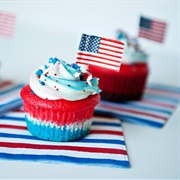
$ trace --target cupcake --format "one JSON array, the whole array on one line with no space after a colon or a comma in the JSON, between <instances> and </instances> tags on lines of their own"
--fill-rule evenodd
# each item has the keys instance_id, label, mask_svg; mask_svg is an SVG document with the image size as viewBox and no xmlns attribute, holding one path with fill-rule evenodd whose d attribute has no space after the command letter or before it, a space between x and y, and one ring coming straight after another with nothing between
<instances>
[{"instance_id":1,"label":"cupcake","mask_svg":"<svg viewBox=\"0 0 180 180\"><path fill-rule=\"evenodd\" d=\"M98 86L98 78L92 78L92 75L88 72L82 72L79 65L74 63L68 64L64 61L60 59L54 58L50 58L48 63L38 69L31 75L29 84L22 88L21 95L23 102L27 127L30 133L35 136L42 139L53 141L71 141L79 139L85 137L89 133L92 121L91 119L93 115L95 106L99 103L100 99L100 95L99 94L101 91Z\"/></svg>"},{"instance_id":2,"label":"cupcake","mask_svg":"<svg viewBox=\"0 0 180 180\"><path fill-rule=\"evenodd\" d=\"M135 38L131 38L121 31L120 30L117 34L117 39L124 43L125 44L124 49L120 71L116 71L108 70L94 66L90 65L89 67L89 71L94 75L100 78L100 83L99 85L102 90L101 97L101 99L110 101L119 102L129 100L137 100L141 98L142 97L149 71L147 62L148 56L145 52L141 49L139 44Z\"/></svg>"}]
</instances>

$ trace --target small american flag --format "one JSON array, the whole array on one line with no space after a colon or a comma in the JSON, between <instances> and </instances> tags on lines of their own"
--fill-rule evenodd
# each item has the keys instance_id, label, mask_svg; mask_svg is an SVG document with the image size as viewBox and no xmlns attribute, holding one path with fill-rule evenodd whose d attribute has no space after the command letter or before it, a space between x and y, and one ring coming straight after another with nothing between
<instances>
[{"instance_id":1,"label":"small american flag","mask_svg":"<svg viewBox=\"0 0 180 180\"><path fill-rule=\"evenodd\" d=\"M0 35L8 37L12 37L14 30L16 17L15 14L6 12L0 12Z\"/></svg>"},{"instance_id":2,"label":"small american flag","mask_svg":"<svg viewBox=\"0 0 180 180\"><path fill-rule=\"evenodd\" d=\"M82 35L79 47L77 54L76 61L78 64L93 65L102 67L110 69L119 71L121 63L124 46L124 43L117 40L105 38L103 37L94 36L90 35L82 34Z\"/></svg>"},{"instance_id":3,"label":"small american flag","mask_svg":"<svg viewBox=\"0 0 180 180\"><path fill-rule=\"evenodd\" d=\"M161 43L164 41L164 38L167 25L166 23L158 20L154 20L147 18L141 16L140 18L139 29L138 36L141 37L151 40Z\"/></svg>"}]
</instances>

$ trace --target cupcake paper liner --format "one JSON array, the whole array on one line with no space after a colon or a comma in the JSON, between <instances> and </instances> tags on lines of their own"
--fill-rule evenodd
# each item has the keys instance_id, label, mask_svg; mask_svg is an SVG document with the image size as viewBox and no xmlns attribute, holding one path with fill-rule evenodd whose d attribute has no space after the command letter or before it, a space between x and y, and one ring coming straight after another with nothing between
<instances>
[{"instance_id":1,"label":"cupcake paper liner","mask_svg":"<svg viewBox=\"0 0 180 180\"><path fill-rule=\"evenodd\" d=\"M71 141L79 139L84 137L89 133L92 121L93 120L87 120L83 122L78 122L68 125L61 126L57 126L56 124L49 123L45 123L39 120L33 118L28 115L25 116L27 127L28 129L31 134L42 139L53 141Z\"/></svg>"},{"instance_id":2,"label":"cupcake paper liner","mask_svg":"<svg viewBox=\"0 0 180 180\"><path fill-rule=\"evenodd\" d=\"M102 90L101 97L101 99L110 101L119 102L129 100L137 100L141 98L142 97L148 75L148 69L147 64L145 64L139 63L141 64L133 65L122 65L120 72L111 71L113 70L106 71L102 68L99 68L92 66L89 67L91 73L100 78L100 83L99 85Z\"/></svg>"}]
</instances>

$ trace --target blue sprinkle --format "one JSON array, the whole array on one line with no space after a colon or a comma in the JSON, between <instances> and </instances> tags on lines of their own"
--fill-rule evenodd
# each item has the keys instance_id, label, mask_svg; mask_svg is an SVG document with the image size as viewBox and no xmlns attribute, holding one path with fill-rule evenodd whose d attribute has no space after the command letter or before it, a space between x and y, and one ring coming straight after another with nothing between
<instances>
[{"instance_id":1,"label":"blue sprinkle","mask_svg":"<svg viewBox=\"0 0 180 180\"><path fill-rule=\"evenodd\" d=\"M80 69L80 66L76 65L78 64L72 63L71 67L75 69Z\"/></svg>"},{"instance_id":2,"label":"blue sprinkle","mask_svg":"<svg viewBox=\"0 0 180 180\"><path fill-rule=\"evenodd\" d=\"M46 65L43 66L45 67L43 68L48 69L48 66Z\"/></svg>"},{"instance_id":3,"label":"blue sprinkle","mask_svg":"<svg viewBox=\"0 0 180 180\"><path fill-rule=\"evenodd\" d=\"M36 106L36 109L38 109L38 106Z\"/></svg>"},{"instance_id":4,"label":"blue sprinkle","mask_svg":"<svg viewBox=\"0 0 180 180\"><path fill-rule=\"evenodd\" d=\"M50 58L49 61L49 63L53 63L55 65L58 60L55 58Z\"/></svg>"},{"instance_id":5,"label":"blue sprinkle","mask_svg":"<svg viewBox=\"0 0 180 180\"><path fill-rule=\"evenodd\" d=\"M82 72L80 75L80 81L83 81L84 78L84 74Z\"/></svg>"},{"instance_id":6,"label":"blue sprinkle","mask_svg":"<svg viewBox=\"0 0 180 180\"><path fill-rule=\"evenodd\" d=\"M42 69L38 69L35 74L39 76L41 76L43 72L43 70Z\"/></svg>"},{"instance_id":7,"label":"blue sprinkle","mask_svg":"<svg viewBox=\"0 0 180 180\"><path fill-rule=\"evenodd\" d=\"M40 83L43 87L45 84L45 82L44 81L40 81Z\"/></svg>"},{"instance_id":8,"label":"blue sprinkle","mask_svg":"<svg viewBox=\"0 0 180 180\"><path fill-rule=\"evenodd\" d=\"M30 94L35 94L33 90L31 90Z\"/></svg>"}]
</instances>

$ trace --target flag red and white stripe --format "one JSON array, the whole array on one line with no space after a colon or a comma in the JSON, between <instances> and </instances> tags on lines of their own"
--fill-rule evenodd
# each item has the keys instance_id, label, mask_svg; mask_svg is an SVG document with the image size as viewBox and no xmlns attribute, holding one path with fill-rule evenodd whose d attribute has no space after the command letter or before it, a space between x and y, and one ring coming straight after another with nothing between
<instances>
[{"instance_id":1,"label":"flag red and white stripe","mask_svg":"<svg viewBox=\"0 0 180 180\"><path fill-rule=\"evenodd\" d=\"M82 36L78 52L77 53L76 62L79 64L92 65L110 69L114 70L119 71L121 63L123 51L124 49L124 43L117 40L100 37L87 35L83 34L85 37ZM92 36L92 40L91 38Z\"/></svg>"},{"instance_id":2,"label":"flag red and white stripe","mask_svg":"<svg viewBox=\"0 0 180 180\"><path fill-rule=\"evenodd\" d=\"M0 35L3 36L8 37L12 37L14 32L15 25L16 19L16 15L12 13L6 12L0 12Z\"/></svg>"}]
</instances>

